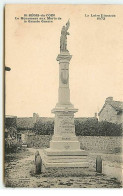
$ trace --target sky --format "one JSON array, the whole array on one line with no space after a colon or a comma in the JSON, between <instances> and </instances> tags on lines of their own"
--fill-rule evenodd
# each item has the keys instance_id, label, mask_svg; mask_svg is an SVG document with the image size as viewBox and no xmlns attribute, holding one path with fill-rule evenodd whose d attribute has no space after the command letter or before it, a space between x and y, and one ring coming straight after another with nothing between
<instances>
[{"instance_id":1,"label":"sky","mask_svg":"<svg viewBox=\"0 0 123 196\"><path fill-rule=\"evenodd\" d=\"M70 24L68 40L68 49L72 57L70 64L69 80L70 86L70 96L71 102L78 111L75 115L77 117L93 117L95 113L100 111L105 101L106 97L112 96L114 100L122 101L123 97L123 33L123 6L114 5L7 5L5 12L5 65L11 67L11 71L5 73L6 80L5 84L6 88L6 103L5 105L6 115L15 115L19 117L32 116L34 112L39 114L39 116L55 116L50 112L55 106L58 100L59 70L59 66L56 60L59 53L60 43L60 35L62 27L70 18ZM53 23L25 23L21 20L15 20L15 17L21 17L25 14L55 14L55 18L60 16L61 20L54 20ZM106 17L105 20L99 20L93 15L104 14L110 15L115 14L115 17ZM93 17L90 16L92 13Z\"/></svg>"}]
</instances>

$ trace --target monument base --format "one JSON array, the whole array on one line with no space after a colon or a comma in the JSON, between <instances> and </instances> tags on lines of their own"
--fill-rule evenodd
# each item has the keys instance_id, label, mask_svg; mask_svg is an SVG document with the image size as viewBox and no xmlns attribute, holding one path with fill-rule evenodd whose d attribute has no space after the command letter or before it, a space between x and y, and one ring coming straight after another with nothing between
<instances>
[{"instance_id":1,"label":"monument base","mask_svg":"<svg viewBox=\"0 0 123 196\"><path fill-rule=\"evenodd\" d=\"M65 167L63 168L68 167L66 168L70 167L83 168L87 168L88 166L87 156L87 152L86 152L83 150L65 150L65 151L50 149L52 148L48 148L44 150L44 153L43 162L46 168L53 167L51 168L55 167L56 168L61 167Z\"/></svg>"},{"instance_id":2,"label":"monument base","mask_svg":"<svg viewBox=\"0 0 123 196\"><path fill-rule=\"evenodd\" d=\"M77 109L76 109L70 104L69 103L70 107L65 107L64 105L57 104L57 107L52 110L53 113L55 113L55 119L54 134L51 141L50 142L50 148L44 150L44 153L43 162L46 168L51 167L57 168L60 167L68 168L69 167L80 167L84 168L88 167L87 154L87 152L83 150L80 150L80 144L75 134L74 114L74 113L78 111Z\"/></svg>"}]
</instances>

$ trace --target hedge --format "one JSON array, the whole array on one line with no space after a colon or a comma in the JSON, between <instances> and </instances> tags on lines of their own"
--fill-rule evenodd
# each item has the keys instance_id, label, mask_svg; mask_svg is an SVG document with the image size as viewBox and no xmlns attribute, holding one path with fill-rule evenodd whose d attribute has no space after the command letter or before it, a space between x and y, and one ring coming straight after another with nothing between
<instances>
[{"instance_id":1,"label":"hedge","mask_svg":"<svg viewBox=\"0 0 123 196\"><path fill-rule=\"evenodd\" d=\"M99 122L96 120L91 120L87 119L86 121L82 121L78 120L75 119L75 132L77 136L121 136L122 134L122 126L123 125L119 124L110 123L106 121ZM54 132L54 122L49 121L43 122L44 121L39 121L35 123L33 130L36 134L41 135L52 135Z\"/></svg>"},{"instance_id":2,"label":"hedge","mask_svg":"<svg viewBox=\"0 0 123 196\"><path fill-rule=\"evenodd\" d=\"M33 128L33 132L34 130L35 134L44 135L52 135L54 132L54 122L49 121L43 122L44 121L39 121L35 123Z\"/></svg>"}]
</instances>

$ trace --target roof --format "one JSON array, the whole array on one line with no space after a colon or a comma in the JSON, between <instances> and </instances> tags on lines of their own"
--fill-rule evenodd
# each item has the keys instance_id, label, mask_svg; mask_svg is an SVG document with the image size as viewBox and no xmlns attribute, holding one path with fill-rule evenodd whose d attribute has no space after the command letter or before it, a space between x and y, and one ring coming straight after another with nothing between
<instances>
[{"instance_id":1,"label":"roof","mask_svg":"<svg viewBox=\"0 0 123 196\"><path fill-rule=\"evenodd\" d=\"M106 105L108 104L113 107L116 111L121 112L123 111L123 102L119 101L115 101L113 100L109 102L107 102L105 103L102 108L98 114L99 116L100 114L103 110Z\"/></svg>"},{"instance_id":2,"label":"roof","mask_svg":"<svg viewBox=\"0 0 123 196\"><path fill-rule=\"evenodd\" d=\"M17 118L17 127L21 129L21 128L24 129L22 128L27 129L32 129L34 126L35 122L33 117L19 117L21 118ZM54 120L54 118L43 117L39 117L38 120L39 121L45 122L49 121L53 122Z\"/></svg>"},{"instance_id":3,"label":"roof","mask_svg":"<svg viewBox=\"0 0 123 196\"><path fill-rule=\"evenodd\" d=\"M5 115L5 118L17 118L17 116L9 115Z\"/></svg>"},{"instance_id":4,"label":"roof","mask_svg":"<svg viewBox=\"0 0 123 196\"><path fill-rule=\"evenodd\" d=\"M54 122L54 117L40 117L39 116L38 121L49 122L47 121L51 122Z\"/></svg>"},{"instance_id":5,"label":"roof","mask_svg":"<svg viewBox=\"0 0 123 196\"><path fill-rule=\"evenodd\" d=\"M123 111L123 102L117 101L113 101L109 104L117 111Z\"/></svg>"}]
</instances>

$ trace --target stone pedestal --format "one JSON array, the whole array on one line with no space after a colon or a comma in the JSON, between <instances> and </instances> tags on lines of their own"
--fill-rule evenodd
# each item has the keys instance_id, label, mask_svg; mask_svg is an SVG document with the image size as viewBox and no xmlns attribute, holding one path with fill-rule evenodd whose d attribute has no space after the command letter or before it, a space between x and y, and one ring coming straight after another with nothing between
<instances>
[{"instance_id":1,"label":"stone pedestal","mask_svg":"<svg viewBox=\"0 0 123 196\"><path fill-rule=\"evenodd\" d=\"M44 157L43 161L45 165L45 167L88 167L87 157L87 153L83 150L80 150L80 144L75 134L74 115L74 113L78 111L78 109L75 109L73 105L70 101L69 77L69 63L72 56L70 55L68 51L59 54L57 58L57 61L59 61L59 85L58 98L58 102L55 107L52 111L55 115L54 134L51 141L50 142L50 148L44 150Z\"/></svg>"}]
</instances>

